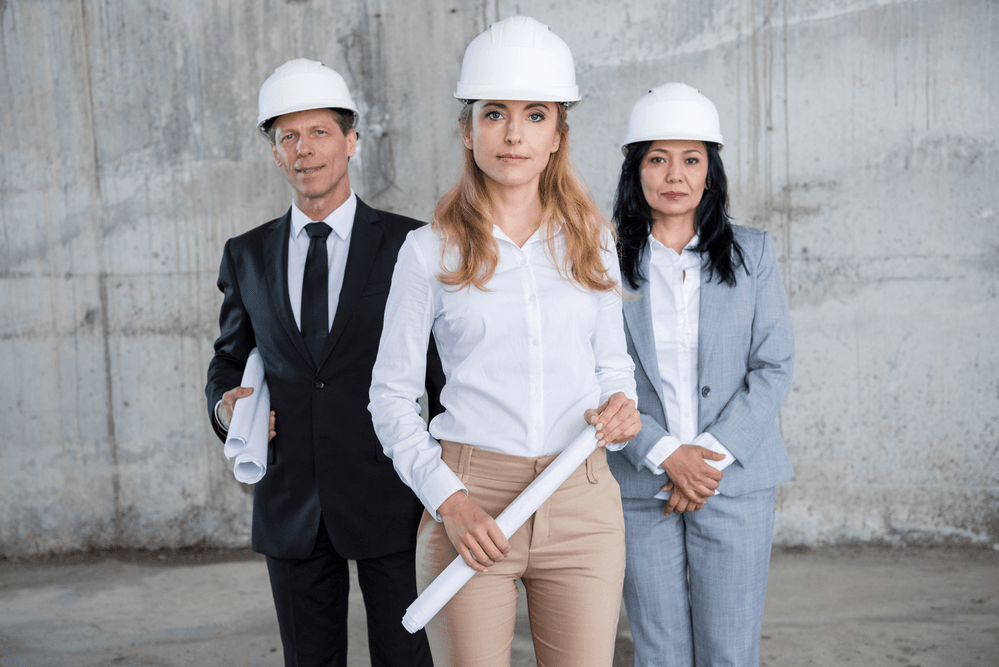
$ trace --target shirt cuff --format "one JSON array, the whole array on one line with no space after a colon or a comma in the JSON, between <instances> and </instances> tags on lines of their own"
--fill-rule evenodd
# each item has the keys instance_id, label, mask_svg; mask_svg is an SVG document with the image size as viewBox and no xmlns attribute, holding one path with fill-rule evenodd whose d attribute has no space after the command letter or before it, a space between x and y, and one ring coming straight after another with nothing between
<instances>
[{"instance_id":1,"label":"shirt cuff","mask_svg":"<svg viewBox=\"0 0 999 667\"><path fill-rule=\"evenodd\" d=\"M682 444L679 439L671 435L667 435L660 439L660 440L647 455L645 460L645 464L653 474L660 475L666 473L660 464L677 450Z\"/></svg>"},{"instance_id":2,"label":"shirt cuff","mask_svg":"<svg viewBox=\"0 0 999 667\"><path fill-rule=\"evenodd\" d=\"M222 403L221 398L216 404L214 408L214 412L216 423L220 430L224 433L228 434L228 428L225 427L221 418L220 417L219 409Z\"/></svg>"},{"instance_id":3,"label":"shirt cuff","mask_svg":"<svg viewBox=\"0 0 999 667\"><path fill-rule=\"evenodd\" d=\"M717 470L722 471L735 461L734 457L727 448L718 441L713 435L708 432L703 432L695 438L692 444L700 446L725 456L725 459L718 461L705 459L705 462Z\"/></svg>"},{"instance_id":4,"label":"shirt cuff","mask_svg":"<svg viewBox=\"0 0 999 667\"><path fill-rule=\"evenodd\" d=\"M440 505L458 490L468 496L467 489L456 475L441 461L441 466L434 471L431 476L423 485L421 496L425 506L433 517L438 523L442 522L442 518L437 511Z\"/></svg>"}]
</instances>

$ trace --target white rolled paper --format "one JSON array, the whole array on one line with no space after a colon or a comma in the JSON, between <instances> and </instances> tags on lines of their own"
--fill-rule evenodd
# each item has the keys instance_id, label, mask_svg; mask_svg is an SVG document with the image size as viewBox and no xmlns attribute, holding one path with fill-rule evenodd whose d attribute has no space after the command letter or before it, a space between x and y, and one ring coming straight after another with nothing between
<instances>
[{"instance_id":1,"label":"white rolled paper","mask_svg":"<svg viewBox=\"0 0 999 667\"><path fill-rule=\"evenodd\" d=\"M236 401L229 429L223 451L227 459L234 459L234 476L239 481L251 485L261 480L266 471L267 451L269 428L270 400L269 388L264 377L264 367L257 348L253 348L248 356L240 386L255 389L251 395Z\"/></svg>"},{"instance_id":2,"label":"white rolled paper","mask_svg":"<svg viewBox=\"0 0 999 667\"><path fill-rule=\"evenodd\" d=\"M505 537L510 538L539 508L586 459L597 447L594 426L588 426L580 435L576 437L542 473L524 489L495 521ZM426 625L476 572L459 555L423 592L408 608L402 622L405 628L411 633L415 633Z\"/></svg>"}]
</instances>

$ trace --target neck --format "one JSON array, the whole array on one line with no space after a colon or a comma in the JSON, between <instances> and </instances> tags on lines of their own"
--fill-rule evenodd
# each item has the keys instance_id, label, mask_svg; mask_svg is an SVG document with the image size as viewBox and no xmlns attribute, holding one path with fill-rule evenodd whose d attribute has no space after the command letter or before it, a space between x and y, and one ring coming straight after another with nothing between
<instances>
[{"instance_id":1,"label":"neck","mask_svg":"<svg viewBox=\"0 0 999 667\"><path fill-rule=\"evenodd\" d=\"M692 213L688 216L677 217L671 216L654 216L651 233L653 237L665 246L680 254L695 235L694 217Z\"/></svg>"},{"instance_id":2,"label":"neck","mask_svg":"<svg viewBox=\"0 0 999 667\"><path fill-rule=\"evenodd\" d=\"M486 189L490 198L490 218L505 234L519 246L523 245L541 225L543 208L541 203L537 180L518 186L506 186L486 179Z\"/></svg>"},{"instance_id":3,"label":"neck","mask_svg":"<svg viewBox=\"0 0 999 667\"><path fill-rule=\"evenodd\" d=\"M335 192L323 197L308 197L296 194L295 201L296 206L313 222L317 222L325 220L329 215L343 204L350 197L350 190L348 185L345 192Z\"/></svg>"}]
</instances>

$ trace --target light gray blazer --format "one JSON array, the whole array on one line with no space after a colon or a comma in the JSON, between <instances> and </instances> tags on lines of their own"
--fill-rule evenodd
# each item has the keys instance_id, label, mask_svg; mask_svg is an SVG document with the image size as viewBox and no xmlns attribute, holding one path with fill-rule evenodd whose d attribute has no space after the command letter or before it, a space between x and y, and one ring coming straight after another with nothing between
<instances>
[{"instance_id":1,"label":"light gray blazer","mask_svg":"<svg viewBox=\"0 0 999 667\"><path fill-rule=\"evenodd\" d=\"M733 226L735 240L740 244L748 271L741 265L737 270L737 285L732 288L703 272L700 293L698 349L699 432L711 432L732 454L736 461L726 468L718 491L731 497L771 487L793 476L793 470L775 419L791 387L794 353L793 333L787 300L769 233L751 228ZM663 436L670 433L664 407L646 280L639 285L636 298L624 302L624 316L628 350L634 361L642 430L623 450L608 453L608 461L624 497L651 498L669 481L666 475L653 475L644 462L648 453ZM648 276L651 249L647 247L640 260L643 275Z\"/></svg>"}]
</instances>

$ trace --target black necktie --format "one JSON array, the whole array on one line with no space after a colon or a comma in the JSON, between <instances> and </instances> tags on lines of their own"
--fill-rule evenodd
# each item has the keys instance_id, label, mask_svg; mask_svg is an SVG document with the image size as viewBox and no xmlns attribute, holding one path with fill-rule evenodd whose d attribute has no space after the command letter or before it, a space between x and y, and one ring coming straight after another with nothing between
<instances>
[{"instance_id":1,"label":"black necktie","mask_svg":"<svg viewBox=\"0 0 999 667\"><path fill-rule=\"evenodd\" d=\"M300 313L302 334L315 363L319 365L322 352L329 330L328 309L329 271L326 239L333 230L324 222L313 222L304 226L310 237L310 243L306 259L303 277L301 309Z\"/></svg>"}]
</instances>

